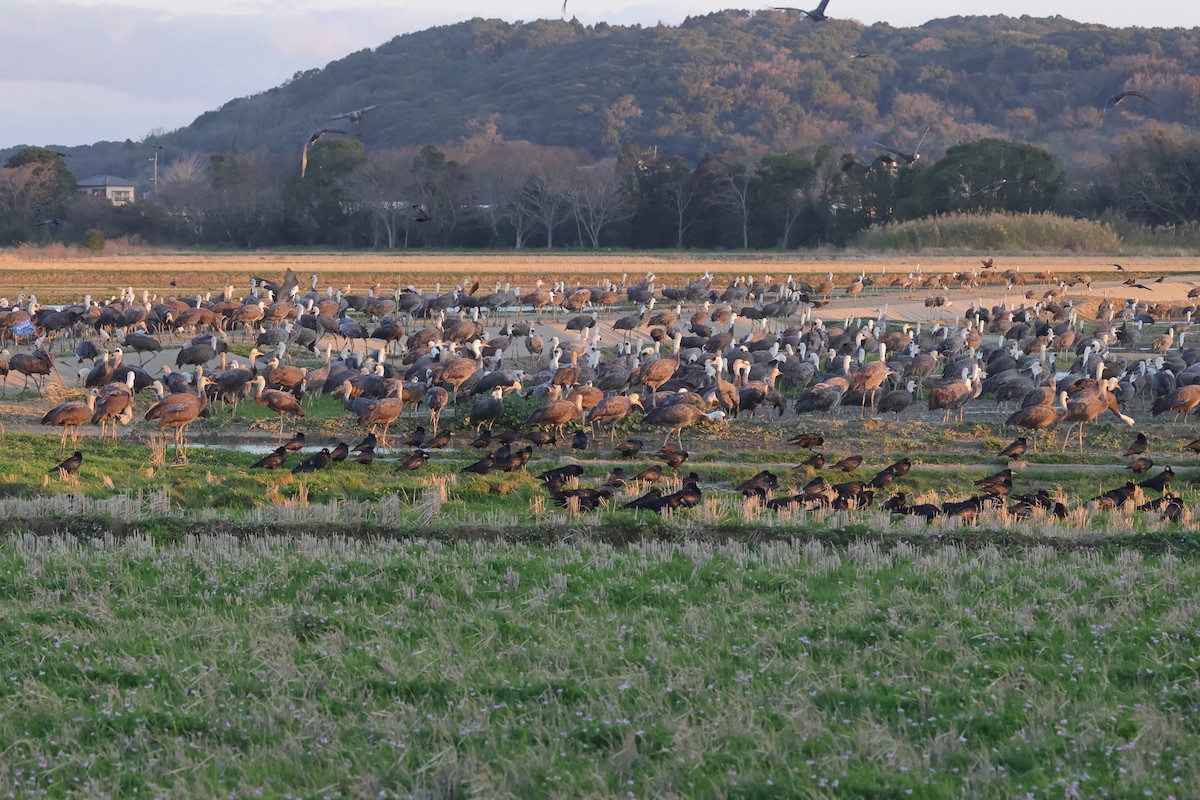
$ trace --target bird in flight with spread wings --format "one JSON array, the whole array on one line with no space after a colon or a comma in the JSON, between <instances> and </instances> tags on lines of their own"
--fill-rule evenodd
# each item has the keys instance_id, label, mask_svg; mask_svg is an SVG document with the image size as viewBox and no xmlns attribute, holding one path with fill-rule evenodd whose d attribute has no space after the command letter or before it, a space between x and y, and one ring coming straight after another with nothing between
<instances>
[{"instance_id":1,"label":"bird in flight with spread wings","mask_svg":"<svg viewBox=\"0 0 1200 800\"><path fill-rule=\"evenodd\" d=\"M911 154L878 142L874 142L877 146L881 147L910 165L916 162L920 157L920 148L932 127L930 124L925 130L916 147Z\"/></svg>"},{"instance_id":2,"label":"bird in flight with spread wings","mask_svg":"<svg viewBox=\"0 0 1200 800\"><path fill-rule=\"evenodd\" d=\"M302 152L301 167L301 177L303 178L305 174L307 165L309 147L317 142L327 134L333 134L333 133L351 136L360 136L359 134L342 129L334 128L321 128L313 132L308 138L305 144Z\"/></svg>"},{"instance_id":3,"label":"bird in flight with spread wings","mask_svg":"<svg viewBox=\"0 0 1200 800\"><path fill-rule=\"evenodd\" d=\"M1008 186L1016 184L1026 183L1034 180L1034 176L1018 179L1000 179L993 181L970 195L972 197L977 197L986 193L995 194Z\"/></svg>"},{"instance_id":4,"label":"bird in flight with spread wings","mask_svg":"<svg viewBox=\"0 0 1200 800\"><path fill-rule=\"evenodd\" d=\"M1153 105L1153 100L1145 94L1136 90L1126 90L1114 94L1107 99L1105 103L1105 107L1115 107L1128 98L1133 97L1143 100Z\"/></svg>"},{"instance_id":5,"label":"bird in flight with spread wings","mask_svg":"<svg viewBox=\"0 0 1200 800\"><path fill-rule=\"evenodd\" d=\"M828 4L829 0L822 0L817 8L811 11L792 7L772 7L773 10L786 11L794 11L805 15L815 22L820 22L828 19L825 10Z\"/></svg>"},{"instance_id":6,"label":"bird in flight with spread wings","mask_svg":"<svg viewBox=\"0 0 1200 800\"><path fill-rule=\"evenodd\" d=\"M365 114L379 107L377 103L362 108L347 112L338 113L328 117L328 120L348 119L356 124L360 122Z\"/></svg>"}]
</instances>

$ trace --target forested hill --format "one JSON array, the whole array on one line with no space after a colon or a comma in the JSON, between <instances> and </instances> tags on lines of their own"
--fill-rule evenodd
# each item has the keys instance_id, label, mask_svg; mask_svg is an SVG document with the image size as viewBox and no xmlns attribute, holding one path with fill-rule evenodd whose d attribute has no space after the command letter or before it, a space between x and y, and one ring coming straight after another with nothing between
<instances>
[{"instance_id":1,"label":"forested hill","mask_svg":"<svg viewBox=\"0 0 1200 800\"><path fill-rule=\"evenodd\" d=\"M922 150L935 158L952 145L989 135L1036 144L1060 156L1068 168L1097 166L1120 136L1148 124L1200 128L1200 29L1116 29L1061 18L953 17L906 29L837 19L817 24L790 12L733 10L689 19L679 27L624 27L553 20L514 24L484 18L409 34L295 76L283 85L205 113L191 125L152 139L169 153L247 151L297 153L307 134L333 113L379 104L358 126L367 148L458 142L474 134L583 148L599 158L629 143L695 159L706 153L761 149L778 152L826 143L865 154L878 141L911 150L931 125ZM76 149L74 167L94 160L99 173L114 156L113 171L127 174L129 159L119 152L131 143L105 143ZM1135 97L1106 110L1106 98L1127 89L1138 89L1154 102Z\"/></svg>"}]
</instances>

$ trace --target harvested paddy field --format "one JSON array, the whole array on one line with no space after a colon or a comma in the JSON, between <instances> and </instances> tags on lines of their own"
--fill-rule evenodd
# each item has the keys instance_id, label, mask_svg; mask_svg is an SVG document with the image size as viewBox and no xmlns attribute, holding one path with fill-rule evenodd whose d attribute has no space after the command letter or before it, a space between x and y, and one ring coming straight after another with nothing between
<instances>
[{"instance_id":1,"label":"harvested paddy field","mask_svg":"<svg viewBox=\"0 0 1200 800\"><path fill-rule=\"evenodd\" d=\"M1099 262L1068 258L881 258L501 257L141 254L88 261L0 261L0 292L56 307L0 311L8 368L0 401L0 592L1 770L19 795L543 797L1183 797L1200 779L1195 751L1199 444L1189 402L1200 353L1187 344L1199 277L1185 258ZM135 386L105 441L91 415L129 379ZM300 282L293 299L244 297L290 269ZM150 410L160 403L202 406L177 434ZM91 401L78 430L42 422L58 405ZM1049 423L1021 428L1014 415L1037 389ZM601 403L624 404L624 417L600 417ZM197 363L185 349L221 344ZM54 468L78 449L78 472ZM275 451L302 430L298 451ZM303 376L289 392L281 367Z\"/></svg>"}]
</instances>

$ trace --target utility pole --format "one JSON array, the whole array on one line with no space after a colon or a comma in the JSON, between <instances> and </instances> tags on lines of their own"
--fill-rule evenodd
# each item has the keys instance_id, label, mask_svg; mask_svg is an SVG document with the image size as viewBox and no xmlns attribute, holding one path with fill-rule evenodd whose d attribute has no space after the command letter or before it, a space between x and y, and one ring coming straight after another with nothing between
<instances>
[{"instance_id":1,"label":"utility pole","mask_svg":"<svg viewBox=\"0 0 1200 800\"><path fill-rule=\"evenodd\" d=\"M163 148L163 146L154 146L153 158L147 159L153 161L153 176L152 180L153 192L156 198L157 194L158 170L158 161L159 153Z\"/></svg>"}]
</instances>

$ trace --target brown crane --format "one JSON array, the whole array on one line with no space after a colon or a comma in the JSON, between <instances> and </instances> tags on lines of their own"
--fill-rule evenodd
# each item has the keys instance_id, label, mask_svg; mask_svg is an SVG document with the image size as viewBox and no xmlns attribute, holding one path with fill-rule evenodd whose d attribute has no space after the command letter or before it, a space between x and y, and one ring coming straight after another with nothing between
<instances>
[{"instance_id":1,"label":"brown crane","mask_svg":"<svg viewBox=\"0 0 1200 800\"><path fill-rule=\"evenodd\" d=\"M615 441L615 430L618 424L632 413L634 407L646 412L637 393L633 393L628 396L612 396L604 399L598 404L592 408L587 417L587 422L592 425L610 424L610 441Z\"/></svg>"},{"instance_id":2,"label":"brown crane","mask_svg":"<svg viewBox=\"0 0 1200 800\"><path fill-rule=\"evenodd\" d=\"M1056 427L1064 418L1067 409L1068 395L1064 390L1059 396L1061 407L1050 405L1038 405L1028 406L1018 410L1007 418L1005 424L1030 430L1046 430Z\"/></svg>"},{"instance_id":3,"label":"brown crane","mask_svg":"<svg viewBox=\"0 0 1200 800\"><path fill-rule=\"evenodd\" d=\"M278 415L279 423L279 439L282 440L285 419L285 415L300 417L306 416L304 410L298 398L289 393L276 390L267 389L265 377L260 375L255 378L253 382L257 387L254 397L256 404L267 408Z\"/></svg>"},{"instance_id":4,"label":"brown crane","mask_svg":"<svg viewBox=\"0 0 1200 800\"><path fill-rule=\"evenodd\" d=\"M97 393L94 389L88 395L86 401L69 401L61 403L48 411L40 420L40 425L57 425L62 426L63 430L60 446L60 453L64 452L67 433L71 434L73 443L77 442L79 428L83 425L89 423L92 417Z\"/></svg>"},{"instance_id":5,"label":"brown crane","mask_svg":"<svg viewBox=\"0 0 1200 800\"><path fill-rule=\"evenodd\" d=\"M9 368L26 376L22 391L27 390L29 379L33 377L40 397L45 383L38 378L46 378L55 367L55 363L51 354L39 347L32 353L18 353L9 359Z\"/></svg>"},{"instance_id":6,"label":"brown crane","mask_svg":"<svg viewBox=\"0 0 1200 800\"><path fill-rule=\"evenodd\" d=\"M529 425L551 425L555 427L557 438L564 438L563 428L567 423L583 421L583 396L577 395L574 401L562 400L552 400L545 405L535 410L528 419Z\"/></svg>"},{"instance_id":7,"label":"brown crane","mask_svg":"<svg viewBox=\"0 0 1200 800\"><path fill-rule=\"evenodd\" d=\"M663 442L665 447L672 433L677 435L680 447L682 448L681 433L682 429L698 423L703 419L714 420L723 420L725 416L724 412L719 410L706 413L691 405L681 404L673 404L652 409L644 418L645 423L664 427L668 430Z\"/></svg>"},{"instance_id":8,"label":"brown crane","mask_svg":"<svg viewBox=\"0 0 1200 800\"><path fill-rule=\"evenodd\" d=\"M125 382L107 384L98 391L94 406L94 412L90 422L101 426L100 439L104 438L107 426L110 422L112 426L112 439L116 439L118 422L125 426L133 419L134 393L133 386L136 377L132 372L128 374Z\"/></svg>"},{"instance_id":9,"label":"brown crane","mask_svg":"<svg viewBox=\"0 0 1200 800\"><path fill-rule=\"evenodd\" d=\"M1068 425L1079 421L1079 448L1082 453L1083 424L1093 421L1106 411L1111 411L1129 426L1136 426L1136 420L1122 413L1119 408L1116 397L1109 391L1120 383L1116 377L1105 380L1100 380L1096 388L1081 391L1068 401L1063 419ZM1063 444L1063 451L1072 436L1068 427L1068 434ZM1103 364L1098 371L1102 372Z\"/></svg>"},{"instance_id":10,"label":"brown crane","mask_svg":"<svg viewBox=\"0 0 1200 800\"><path fill-rule=\"evenodd\" d=\"M849 391L857 391L870 394L870 403L874 414L875 394L893 371L888 368L886 361L886 345L880 342L879 349L879 360L867 363L850 375ZM865 412L866 401L860 408L860 419Z\"/></svg>"},{"instance_id":11,"label":"brown crane","mask_svg":"<svg viewBox=\"0 0 1200 800\"><path fill-rule=\"evenodd\" d=\"M371 432L378 436L378 444L382 447L387 447L387 434L390 427L403 413L404 402L402 396L403 388L401 384L397 383L388 395L373 402L358 412L357 425L362 426L370 426ZM381 425L383 430L378 430Z\"/></svg>"},{"instance_id":12,"label":"brown crane","mask_svg":"<svg viewBox=\"0 0 1200 800\"><path fill-rule=\"evenodd\" d=\"M170 428L175 429L175 442L178 456L180 460L186 461L186 432L191 423L205 412L207 405L205 386L206 380L203 374L203 367L198 366L195 373L196 394L184 393L174 393L151 405L144 415L145 420L156 420L160 431Z\"/></svg>"}]
</instances>

